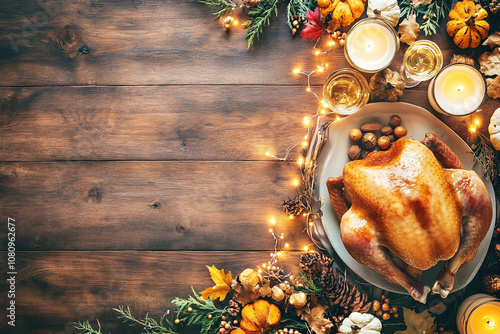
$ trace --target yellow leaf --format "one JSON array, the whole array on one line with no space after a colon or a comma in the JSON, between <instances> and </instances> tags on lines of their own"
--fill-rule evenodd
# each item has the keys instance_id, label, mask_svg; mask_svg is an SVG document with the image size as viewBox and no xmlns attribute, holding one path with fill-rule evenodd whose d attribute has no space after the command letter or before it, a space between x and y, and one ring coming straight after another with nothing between
<instances>
[{"instance_id":1,"label":"yellow leaf","mask_svg":"<svg viewBox=\"0 0 500 334\"><path fill-rule=\"evenodd\" d=\"M210 273L212 279L216 285L201 292L202 297L205 299L209 298L212 300L219 298L221 301L225 299L226 295L231 291L232 278L230 270L226 275L223 269L219 270L214 266L211 267L207 266Z\"/></svg>"},{"instance_id":2,"label":"yellow leaf","mask_svg":"<svg viewBox=\"0 0 500 334\"><path fill-rule=\"evenodd\" d=\"M212 300L214 300L218 298L222 301L223 301L228 293L231 289L229 286L225 285L223 286L216 286L208 288L200 293L204 300L205 299L209 298Z\"/></svg>"},{"instance_id":3,"label":"yellow leaf","mask_svg":"<svg viewBox=\"0 0 500 334\"><path fill-rule=\"evenodd\" d=\"M219 270L214 266L210 267L206 266L209 270L212 279L217 286L222 285L224 285L231 286L232 282L232 278L230 270L227 274L224 273L224 269Z\"/></svg>"}]
</instances>

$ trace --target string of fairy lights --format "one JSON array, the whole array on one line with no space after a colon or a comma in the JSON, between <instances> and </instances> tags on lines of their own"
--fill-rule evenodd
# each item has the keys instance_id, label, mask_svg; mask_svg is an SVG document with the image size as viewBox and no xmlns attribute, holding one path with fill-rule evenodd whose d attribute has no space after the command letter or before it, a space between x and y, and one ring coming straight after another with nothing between
<instances>
[{"instance_id":1,"label":"string of fairy lights","mask_svg":"<svg viewBox=\"0 0 500 334\"><path fill-rule=\"evenodd\" d=\"M327 47L324 51L317 47L321 39L317 40L313 47L313 54L318 58L317 63L312 70L302 70L299 66L293 69L291 74L298 75L302 75L306 77L306 84L305 91L312 94L318 102L318 106L316 112L311 116L304 116L302 123L307 129L307 133L300 142L287 147L283 157L281 157L266 151L265 155L279 161L288 161L291 154L297 147L301 147L305 149L310 149L309 146L312 132L317 128L320 123L321 118L328 116L332 116L332 122L340 121L341 117L331 110L325 100L318 95L313 89L311 82L311 77L316 74L323 74L329 67L328 62L323 62L321 58L337 46L337 44L327 33L328 39L326 43ZM284 241L284 234L276 232L276 220L271 217L270 222L272 226L269 231L274 240L274 250L270 255L270 260L258 267L258 272L266 278L274 277L278 272L282 272L283 268L278 266L278 259L285 251L290 249L290 244ZM478 115L480 113L476 113L475 118L470 117L470 123L467 128L468 133L473 136L478 135L482 122ZM301 170L304 168L304 157L298 156L296 160ZM291 183L297 188L301 183L298 178L294 178ZM304 252L312 251L312 244L308 244L302 248ZM313 119L316 119L316 126L312 129L311 124ZM280 277L287 277L294 278L290 273ZM293 214L288 216L290 220L294 218ZM309 222L310 227L315 223ZM302 214L307 217L307 212ZM482 111L479 108L478 112Z\"/></svg>"}]
</instances>

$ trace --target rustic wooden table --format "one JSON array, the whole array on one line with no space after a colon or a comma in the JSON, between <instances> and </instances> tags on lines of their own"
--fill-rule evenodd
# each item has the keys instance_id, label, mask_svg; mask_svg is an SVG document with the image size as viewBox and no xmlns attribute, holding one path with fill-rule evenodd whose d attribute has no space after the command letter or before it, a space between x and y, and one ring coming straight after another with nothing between
<instances>
[{"instance_id":1,"label":"rustic wooden table","mask_svg":"<svg viewBox=\"0 0 500 334\"><path fill-rule=\"evenodd\" d=\"M117 321L112 306L129 305L137 315L159 316L171 307L174 296L187 297L193 285L198 292L212 285L205 264L237 272L267 260L273 244L268 232L269 220L273 216L293 250L284 255L283 264L296 271L299 252L308 242L302 219L290 220L281 213L281 201L298 193L291 180L299 176L297 163L270 160L264 152L281 153L304 136L303 116L314 114L318 105L313 95L305 92L305 77L292 75L293 67L314 68L316 62L311 43L292 36L284 23L284 8L254 47L247 51L243 27L225 31L218 22L211 22L212 9L194 1L105 1L3 0L0 15L0 187L1 245L6 245L8 216L16 221L16 328L6 325L7 289L7 246L1 246L1 333L75 333L72 321L98 318L106 325L104 333L133 333ZM427 82L406 92L401 100L432 110L427 99ZM441 45L446 63L458 50L444 31L431 39ZM470 118L439 117L465 139ZM331 70L348 66L340 47L326 55ZM481 132L486 133L487 120L499 103L487 97L483 107ZM327 74L312 76L313 91L319 92Z\"/></svg>"}]
</instances>

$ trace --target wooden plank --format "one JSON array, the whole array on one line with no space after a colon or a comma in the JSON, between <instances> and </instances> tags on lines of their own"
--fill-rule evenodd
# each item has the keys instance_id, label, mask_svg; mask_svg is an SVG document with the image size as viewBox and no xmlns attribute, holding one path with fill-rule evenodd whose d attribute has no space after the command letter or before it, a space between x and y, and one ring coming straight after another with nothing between
<instances>
[{"instance_id":1,"label":"wooden plank","mask_svg":"<svg viewBox=\"0 0 500 334\"><path fill-rule=\"evenodd\" d=\"M147 311L150 316L158 318L168 309L173 310L173 306L170 302L175 297L185 298L192 293L191 284L198 293L213 284L205 265L211 265L231 271L235 275L248 267L254 268L258 265L269 260L269 252L127 252L17 252L18 273L16 281L16 327L14 332L4 321L0 322L0 333L60 334L76 333L72 328L72 322L99 319L103 322L103 333L138 333L140 329L133 330L125 326L118 327L120 322L112 308L122 305L131 307L136 315L144 316ZM280 263L285 269L298 273L299 252L285 252ZM1 280L0 285L1 292L10 290L6 280ZM1 252L2 264L6 256L5 252ZM6 311L2 304L2 317ZM273 247L269 241L268 246Z\"/></svg>"},{"instance_id":2,"label":"wooden plank","mask_svg":"<svg viewBox=\"0 0 500 334\"><path fill-rule=\"evenodd\" d=\"M275 218L280 232L284 233L292 246L301 249L307 242L303 219L291 220L281 212L282 200L296 195L298 191L291 180L301 178L296 163L268 162L61 162L57 163L0 163L0 216L15 218L18 231L17 246L19 250L258 250L267 249L271 238L268 232L271 217Z\"/></svg>"},{"instance_id":3,"label":"wooden plank","mask_svg":"<svg viewBox=\"0 0 500 334\"><path fill-rule=\"evenodd\" d=\"M240 26L225 32L220 22L209 22L214 9L199 3L195 0L183 1L113 1L97 0L90 3L84 1L64 2L53 0L18 0L3 4L0 25L0 86L51 85L134 85L209 84L299 84L303 81L290 75L293 67L315 69L318 59L312 52L313 41L302 41L299 36L293 37L285 23L285 3L280 8L280 16L272 19L272 24L264 29L264 33L254 48L248 51L244 37L246 30ZM444 24L440 34L429 38L437 42L443 50L446 64L457 49L444 31ZM334 68L350 67L345 59L342 48L338 47L319 60L330 63ZM324 76L312 78L313 83L323 84ZM402 45L398 58L402 57L406 45ZM87 55L79 51L85 46L89 49ZM476 49L475 56L479 55L482 49ZM245 19L243 14L239 19L242 23Z\"/></svg>"},{"instance_id":4,"label":"wooden plank","mask_svg":"<svg viewBox=\"0 0 500 334\"><path fill-rule=\"evenodd\" d=\"M167 87L72 87L0 88L0 161L103 160L266 160L265 152L283 156L288 146L300 143L307 131L302 122L304 116L311 116L316 112L319 104L313 94L307 93L303 87L283 86L171 86ZM428 101L426 91L410 89L403 94L402 101L415 104L432 111ZM460 118L439 116L464 138L470 117ZM483 123L482 132L487 135L486 126L489 118L498 105L497 101L487 98L481 112ZM296 159L299 154L300 146L292 152L291 158ZM314 87L314 92L320 92L320 87ZM421 83L423 90L429 83Z\"/></svg>"}]
</instances>

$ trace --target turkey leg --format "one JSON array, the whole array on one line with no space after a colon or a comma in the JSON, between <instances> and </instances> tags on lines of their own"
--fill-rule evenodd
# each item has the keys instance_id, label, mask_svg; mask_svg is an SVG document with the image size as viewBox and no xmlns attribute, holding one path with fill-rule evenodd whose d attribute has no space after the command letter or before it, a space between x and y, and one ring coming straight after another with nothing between
<instances>
[{"instance_id":1,"label":"turkey leg","mask_svg":"<svg viewBox=\"0 0 500 334\"><path fill-rule=\"evenodd\" d=\"M431 133L427 133L421 143L428 147L433 153L435 157L443 168L465 169L462 163L456 154L451 150L449 146L445 144L442 140L435 135Z\"/></svg>"},{"instance_id":2,"label":"turkey leg","mask_svg":"<svg viewBox=\"0 0 500 334\"><path fill-rule=\"evenodd\" d=\"M335 211L337 216L338 216L339 220L342 220L342 216L347 212L348 206L346 198L343 191L344 184L343 183L343 175L335 178L331 177L327 179L327 186L329 194L330 199Z\"/></svg>"},{"instance_id":3,"label":"turkey leg","mask_svg":"<svg viewBox=\"0 0 500 334\"><path fill-rule=\"evenodd\" d=\"M462 225L462 235L459 247L455 255L449 261L439 274L436 282L433 287L433 293L439 293L444 299L453 288L455 276L459 268L470 262L475 256L479 245L485 236L489 228L492 217L492 204L487 190L483 183L477 174L464 170L448 170L451 179L459 197L464 206L464 217Z\"/></svg>"}]
</instances>

